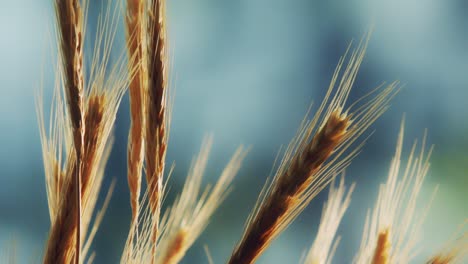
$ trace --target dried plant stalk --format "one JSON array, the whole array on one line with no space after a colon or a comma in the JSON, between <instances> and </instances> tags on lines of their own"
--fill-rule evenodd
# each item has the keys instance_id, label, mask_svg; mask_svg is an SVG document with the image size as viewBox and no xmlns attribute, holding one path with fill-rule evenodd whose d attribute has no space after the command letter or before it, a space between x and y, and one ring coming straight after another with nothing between
<instances>
[{"instance_id":1,"label":"dried plant stalk","mask_svg":"<svg viewBox=\"0 0 468 264\"><path fill-rule=\"evenodd\" d=\"M128 144L128 181L130 192L130 198L132 210L132 218L133 226L138 221L139 203L139 198L141 190L141 182L144 154L144 138L145 126L144 117L146 86L147 82L146 61L145 32L144 6L145 1L139 0L127 0L127 14L126 18L127 40L127 48L130 59L128 68L130 72L134 72L134 76L131 80L129 87L130 103L131 123Z\"/></svg>"},{"instance_id":2,"label":"dried plant stalk","mask_svg":"<svg viewBox=\"0 0 468 264\"><path fill-rule=\"evenodd\" d=\"M396 83L392 83L352 114L343 110L349 93L364 55L368 39L360 43L358 48L352 54L334 96L331 97L344 60L341 59L325 98L311 122L305 123L298 136L291 143L276 174L273 182L266 192L265 196L261 197L249 220L242 239L232 254L229 263L253 263L261 254L276 236L284 230L303 209L317 193L327 185L335 175L343 170L361 147L356 148L343 158L341 157L344 151L386 110L388 102L393 96ZM320 125L316 128L320 120Z\"/></svg>"},{"instance_id":3,"label":"dried plant stalk","mask_svg":"<svg viewBox=\"0 0 468 264\"><path fill-rule=\"evenodd\" d=\"M415 155L416 147L416 143L414 143L406 164L405 168L400 171L402 154L404 129L404 121L402 123L397 143L396 152L391 163L388 178L386 183L381 185L378 198L373 212L367 216L361 244L359 251L353 262L358 264L371 263L410 263L415 254L415 246L420 237L421 226L424 220L431 202L429 201L427 207L421 212L417 210L417 199L421 190L422 184L430 166L429 159L431 155L432 147L426 155L425 148L425 137L422 144L421 150L419 155Z\"/></svg>"},{"instance_id":4,"label":"dried plant stalk","mask_svg":"<svg viewBox=\"0 0 468 264\"><path fill-rule=\"evenodd\" d=\"M351 195L355 187L353 183L347 192L344 184L344 174L340 182L339 186L336 188L333 181L330 187L328 200L325 204L323 209L318 232L314 242L305 259L304 263L311 264L330 264L332 260L340 239L339 237L335 240L336 233L340 223L351 201Z\"/></svg>"}]
</instances>

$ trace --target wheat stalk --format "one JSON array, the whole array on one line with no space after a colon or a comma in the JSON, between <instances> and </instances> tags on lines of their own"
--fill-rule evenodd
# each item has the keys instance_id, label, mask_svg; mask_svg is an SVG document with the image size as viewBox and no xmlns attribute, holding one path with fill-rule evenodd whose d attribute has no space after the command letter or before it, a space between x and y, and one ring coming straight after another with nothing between
<instances>
[{"instance_id":1,"label":"wheat stalk","mask_svg":"<svg viewBox=\"0 0 468 264\"><path fill-rule=\"evenodd\" d=\"M305 124L297 136L291 143L275 176L273 183L269 186L265 196L261 197L249 220L243 236L230 258L229 263L253 263L268 246L275 237L285 229L310 201L319 192L330 182L335 175L343 170L361 147L356 148L343 158L341 157L344 151L386 110L388 101L392 98L396 83L389 84L382 92L366 103L357 111L351 114L343 110L348 96L365 53L368 38L361 42L356 50L351 54L348 64L336 89L335 95L331 96L333 91L344 60L341 59L336 70L325 98L311 122Z\"/></svg>"}]
</instances>

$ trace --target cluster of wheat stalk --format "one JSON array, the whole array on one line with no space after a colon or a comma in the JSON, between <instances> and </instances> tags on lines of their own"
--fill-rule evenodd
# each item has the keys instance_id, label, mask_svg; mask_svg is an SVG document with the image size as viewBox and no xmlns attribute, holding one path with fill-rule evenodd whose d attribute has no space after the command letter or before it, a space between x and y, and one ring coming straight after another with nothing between
<instances>
[{"instance_id":1,"label":"cluster of wheat stalk","mask_svg":"<svg viewBox=\"0 0 468 264\"><path fill-rule=\"evenodd\" d=\"M43 109L39 104L38 110L51 226L43 258L43 263L92 263L94 256L91 245L101 223L113 189L112 183L101 209L95 210L112 144L112 129L122 97L128 88L130 104L131 122L128 140L128 183L132 216L126 244L121 256L121 263L178 263L207 226L209 219L224 199L247 151L242 146L236 151L213 187L203 188L201 184L212 140L206 139L198 156L193 162L181 194L164 213L161 209L170 168L166 164L170 119L168 47L164 0L127 0L125 4L126 45L127 51L117 60L110 61L113 40L117 30L118 15L122 9L109 7L99 20L95 44L90 63L85 62L84 40L87 4L78 0L54 0L56 9L57 33L60 53L53 102L47 127ZM359 152L365 142L364 133L386 110L399 88L398 82L383 84L356 102L348 104L348 97L363 59L369 38L369 33L340 59L324 99L311 119L304 119L297 134L287 148L271 182L265 185L252 212L247 220L243 234L227 262L231 264L254 263L277 236L287 228L319 192L331 184L328 201L324 206L320 225L315 241L302 261L306 263L330 263L338 245L337 228L350 203L354 184L346 189L343 176L336 186L334 178L341 174ZM427 211L418 212L417 203L422 184L429 167L430 150L425 151L424 140L418 155L415 143L404 167L402 160L404 126L402 122L396 153L392 160L387 182L381 185L375 208L369 211L365 224L361 245L352 263L409 263L416 253L421 231L421 224ZM435 264L460 262L467 252L467 235L459 232L456 238L437 254L427 259L429 263ZM142 191L142 177L146 179L146 190Z\"/></svg>"}]
</instances>

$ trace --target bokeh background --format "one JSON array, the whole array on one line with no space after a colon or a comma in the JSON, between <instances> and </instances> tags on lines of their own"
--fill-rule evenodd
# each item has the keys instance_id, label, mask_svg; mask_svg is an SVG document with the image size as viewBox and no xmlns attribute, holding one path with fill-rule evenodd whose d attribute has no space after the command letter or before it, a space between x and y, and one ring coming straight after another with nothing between
<instances>
[{"instance_id":1,"label":"bokeh background","mask_svg":"<svg viewBox=\"0 0 468 264\"><path fill-rule=\"evenodd\" d=\"M367 53L350 99L358 98L384 81L400 80L405 86L393 101L391 109L373 125L374 134L347 171L346 183L357 182L357 187L350 207L339 230L343 238L333 263L349 263L358 247L367 209L373 206L378 186L386 177L402 115L407 113L406 154L415 137L421 138L426 127L428 131L428 142L435 145L431 170L424 188L422 202L426 201L431 190L439 183L440 188L426 222L421 256L427 256L444 242L468 216L468 32L468 2L464 0L399 0L387 1L353 0L347 1L279 0L168 0L168 17L172 62L171 80L176 93L167 162L176 164L167 201L171 202L182 186L192 158L198 151L204 136L209 133L214 134L214 145L206 176L206 182L214 182L238 145L253 146L234 184L234 190L213 218L206 231L188 253L183 263L207 263L202 245L208 245L216 263L224 263L240 236L244 223L268 175L281 145L286 145L293 136L310 103L321 101L338 60L352 39L359 39L372 25L374 30ZM47 236L49 224L41 151L35 109L35 95L42 85L46 102L50 101L54 75L53 5L51 0L0 0L0 201L0 248L4 249L15 243L20 263L38 262ZM116 140L107 169L104 189L108 186L112 178L117 178L117 188L95 244L97 254L96 263L117 263L127 235L130 212L126 179L126 151L129 122L128 96L123 100L115 127ZM273 244L260 259L258 263L298 263L301 255L313 241L318 225L322 204L327 195L326 190L314 200L306 210ZM94 27L101 8L107 1L90 0L89 29ZM118 50L124 49L124 30L120 25L115 44Z\"/></svg>"}]
</instances>

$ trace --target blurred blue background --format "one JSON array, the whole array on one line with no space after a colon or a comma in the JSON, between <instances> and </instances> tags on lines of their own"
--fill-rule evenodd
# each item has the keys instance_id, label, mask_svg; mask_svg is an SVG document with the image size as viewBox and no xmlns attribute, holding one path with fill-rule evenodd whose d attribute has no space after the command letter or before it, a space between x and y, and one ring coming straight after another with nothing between
<instances>
[{"instance_id":1,"label":"blurred blue background","mask_svg":"<svg viewBox=\"0 0 468 264\"><path fill-rule=\"evenodd\" d=\"M348 263L358 248L367 208L374 206L378 185L386 177L402 115L407 114L406 151L415 137L421 138L425 128L429 131L428 142L435 144L432 166L422 195L426 198L437 183L440 189L426 222L421 256L427 256L442 244L468 216L467 190L468 179L468 2L464 0L399 0L387 1L353 0L348 1L276 0L169 0L168 5L168 20L172 63L171 81L176 90L170 141L167 159L168 163L176 162L175 172L170 183L169 203L180 189L193 156L198 152L204 135L212 132L215 142L206 176L208 182L214 182L238 144L252 145L252 149L234 183L234 190L213 218L206 231L188 253L183 263L207 263L202 245L208 245L216 263L223 263L240 237L244 223L270 171L279 148L291 140L311 101L320 102L336 65L351 39L358 39L373 25L374 30L368 50L351 96L351 100L358 98L384 81L400 80L405 86L393 101L391 109L371 127L376 131L347 171L347 183L356 182L357 186L351 205L339 230L343 238L333 263ZM43 82L46 102L50 102L54 75L53 1L20 0L12 1L0 0L0 132L0 248L5 248L15 240L21 264L40 258L47 235L49 223L42 161L34 98ZM130 212L126 179L126 151L129 122L128 100L125 96L115 126L116 141L106 172L105 189L113 177L117 179L117 188L95 244L97 254L96 263L117 263L127 235ZM317 229L323 202L327 195L324 191L306 210L273 244L260 259L258 263L298 263L300 257L313 241ZM90 0L89 28L93 28L103 1ZM124 31L120 26L115 45L124 49Z\"/></svg>"}]
</instances>

